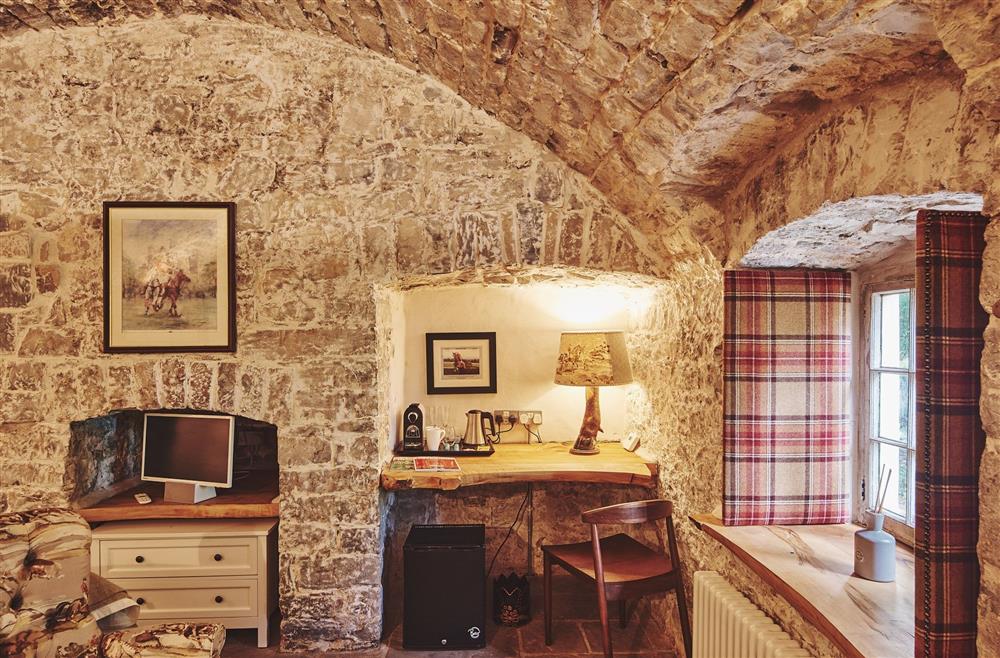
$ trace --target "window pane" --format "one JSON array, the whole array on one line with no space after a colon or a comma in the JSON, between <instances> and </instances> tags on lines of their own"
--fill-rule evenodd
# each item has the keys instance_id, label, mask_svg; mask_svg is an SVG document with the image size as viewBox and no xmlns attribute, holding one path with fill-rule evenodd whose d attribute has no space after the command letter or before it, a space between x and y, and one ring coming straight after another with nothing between
<instances>
[{"instance_id":1,"label":"window pane","mask_svg":"<svg viewBox=\"0 0 1000 658\"><path fill-rule=\"evenodd\" d=\"M890 440L904 442L908 440L909 434L910 399L909 382L909 375L905 374L880 372L875 374L873 381L874 426L877 430L877 437Z\"/></svg>"},{"instance_id":2,"label":"window pane","mask_svg":"<svg viewBox=\"0 0 1000 658\"><path fill-rule=\"evenodd\" d=\"M881 367L900 368L908 368L910 349L910 291L901 292L887 293L879 295L881 308L880 316L881 320L878 338Z\"/></svg>"},{"instance_id":3,"label":"window pane","mask_svg":"<svg viewBox=\"0 0 1000 658\"><path fill-rule=\"evenodd\" d=\"M911 479L907 449L874 441L873 446L875 453L875 469L872 476L873 490L877 492L878 478L884 465L886 469L886 476L892 470L883 504L883 510L894 514L903 519L907 518L908 505L907 486ZM872 499L871 504L872 509L877 508L878 499ZM883 481L883 491L885 491L885 485Z\"/></svg>"}]
</instances>

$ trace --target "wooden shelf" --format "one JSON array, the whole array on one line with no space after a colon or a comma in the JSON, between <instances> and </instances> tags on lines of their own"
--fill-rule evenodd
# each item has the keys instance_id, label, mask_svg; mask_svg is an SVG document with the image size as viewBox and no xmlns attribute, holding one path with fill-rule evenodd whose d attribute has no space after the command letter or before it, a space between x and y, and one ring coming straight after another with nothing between
<instances>
[{"instance_id":1,"label":"wooden shelf","mask_svg":"<svg viewBox=\"0 0 1000 658\"><path fill-rule=\"evenodd\" d=\"M461 487L497 483L556 482L580 482L651 486L655 483L659 465L625 449L618 442L600 443L600 453L596 455L573 455L569 453L570 443L516 444L498 444L494 455L487 457L456 457L462 470L458 472L417 472L410 470L393 469L391 463L384 467L381 476L382 487L387 490L426 489L453 490Z\"/></svg>"},{"instance_id":2,"label":"wooden shelf","mask_svg":"<svg viewBox=\"0 0 1000 658\"><path fill-rule=\"evenodd\" d=\"M872 582L853 575L853 534L860 527L850 524L794 526L724 526L718 517L705 514L689 517L697 526L729 549L781 595L807 620L815 626L849 657L868 657L912 656L914 643L914 597L915 567L913 553L897 544L896 581L889 583Z\"/></svg>"},{"instance_id":3,"label":"wooden shelf","mask_svg":"<svg viewBox=\"0 0 1000 658\"><path fill-rule=\"evenodd\" d=\"M98 502L90 503L75 509L85 520L92 523L125 520L170 519L272 518L279 516L278 487L276 472L255 472L229 489L218 489L218 497L196 504L171 503L163 500L163 483L143 482ZM134 496L138 492L148 493L153 502L142 506L135 501Z\"/></svg>"}]
</instances>

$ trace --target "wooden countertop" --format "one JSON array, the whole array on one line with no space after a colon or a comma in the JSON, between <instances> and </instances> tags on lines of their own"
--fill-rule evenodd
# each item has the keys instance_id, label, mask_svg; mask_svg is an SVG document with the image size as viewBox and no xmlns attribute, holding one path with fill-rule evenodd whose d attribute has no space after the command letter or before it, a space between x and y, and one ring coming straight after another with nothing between
<instances>
[{"instance_id":1,"label":"wooden countertop","mask_svg":"<svg viewBox=\"0 0 1000 658\"><path fill-rule=\"evenodd\" d=\"M599 455L574 455L569 453L570 443L549 442L540 444L497 444L493 455L488 457L456 457L461 468L461 472L422 472L394 469L391 462L382 469L381 486L388 490L427 489L452 490L460 487L496 483L555 482L583 482L651 486L655 483L658 467L656 463L626 450L617 442L601 443Z\"/></svg>"},{"instance_id":2,"label":"wooden countertop","mask_svg":"<svg viewBox=\"0 0 1000 658\"><path fill-rule=\"evenodd\" d=\"M101 523L92 530L92 537L96 539L112 540L129 539L144 539L152 535L168 536L172 538L200 538L209 535L216 537L266 536L277 526L278 518L232 518L230 519L215 519L209 525L202 519L165 519Z\"/></svg>"},{"instance_id":3,"label":"wooden countertop","mask_svg":"<svg viewBox=\"0 0 1000 658\"><path fill-rule=\"evenodd\" d=\"M81 501L75 511L90 523L125 520L164 519L239 518L270 518L279 516L278 485L276 473L254 473L245 480L237 482L232 489L219 488L217 497L195 504L164 502L163 497L164 484L154 482L139 482L103 500L91 501ZM134 493L145 492L153 499L150 504L140 505L134 498Z\"/></svg>"},{"instance_id":4,"label":"wooden countertop","mask_svg":"<svg viewBox=\"0 0 1000 658\"><path fill-rule=\"evenodd\" d=\"M695 515L690 518L698 527L722 543L769 584L848 656L886 658L912 656L914 643L914 598L915 566L913 553L897 543L896 580L891 583L872 582L853 575L853 534L860 527L851 524L794 526L724 526L719 518L712 515Z\"/></svg>"}]
</instances>

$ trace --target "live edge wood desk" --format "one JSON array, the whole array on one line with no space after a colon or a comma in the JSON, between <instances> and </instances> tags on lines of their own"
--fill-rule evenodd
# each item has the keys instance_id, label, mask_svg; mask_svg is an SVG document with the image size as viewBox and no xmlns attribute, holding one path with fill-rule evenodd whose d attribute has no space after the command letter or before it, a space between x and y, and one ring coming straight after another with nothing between
<instances>
[{"instance_id":1,"label":"live edge wood desk","mask_svg":"<svg viewBox=\"0 0 1000 658\"><path fill-rule=\"evenodd\" d=\"M618 443L601 443L599 455L575 455L568 453L572 444L551 442L539 444L499 444L495 446L495 453L488 457L457 457L461 472L418 472L411 470L393 469L391 462L384 467L381 474L381 488L391 491L418 489L454 490L460 487L501 483L528 483L527 525L528 529L527 554L527 572L533 575L533 483L569 482L623 485L654 486L658 472L658 464L626 450Z\"/></svg>"},{"instance_id":2,"label":"live edge wood desk","mask_svg":"<svg viewBox=\"0 0 1000 658\"><path fill-rule=\"evenodd\" d=\"M574 455L569 453L570 443L551 443L537 444L499 444L495 446L495 454L488 457L457 457L461 472L419 472L408 470L393 469L391 463L384 467L381 474L381 488L392 491L415 489L453 490L461 487L499 483L576 482L650 486L654 485L658 471L658 465L624 449L619 443L600 443L600 453L596 455Z\"/></svg>"}]
</instances>

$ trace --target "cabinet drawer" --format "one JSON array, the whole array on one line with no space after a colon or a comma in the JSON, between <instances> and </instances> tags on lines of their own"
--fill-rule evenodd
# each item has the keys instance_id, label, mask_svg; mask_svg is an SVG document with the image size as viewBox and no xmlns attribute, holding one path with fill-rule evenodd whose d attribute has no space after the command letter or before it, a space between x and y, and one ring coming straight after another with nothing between
<instances>
[{"instance_id":1,"label":"cabinet drawer","mask_svg":"<svg viewBox=\"0 0 1000 658\"><path fill-rule=\"evenodd\" d=\"M213 576L253 575L257 573L257 546L255 537L237 537L233 538L198 538L112 541L102 540L100 544L100 574L108 579L157 577Z\"/></svg>"},{"instance_id":2,"label":"cabinet drawer","mask_svg":"<svg viewBox=\"0 0 1000 658\"><path fill-rule=\"evenodd\" d=\"M172 578L168 579L139 579L118 579L113 582L126 589L133 600L140 601L140 619L184 619L242 617L257 616L257 579Z\"/></svg>"}]
</instances>

